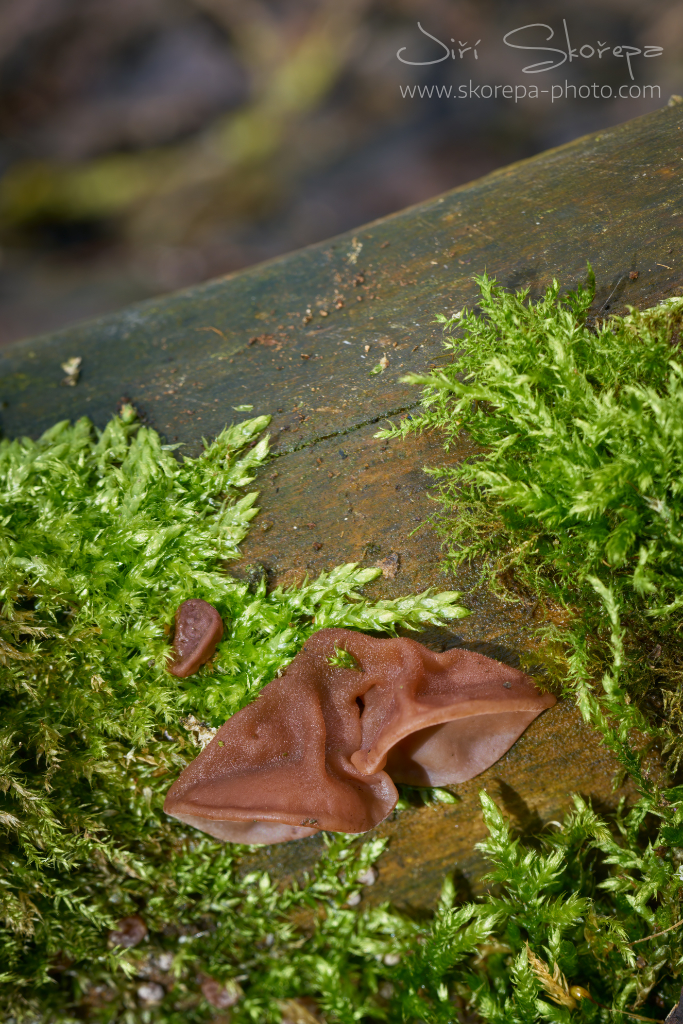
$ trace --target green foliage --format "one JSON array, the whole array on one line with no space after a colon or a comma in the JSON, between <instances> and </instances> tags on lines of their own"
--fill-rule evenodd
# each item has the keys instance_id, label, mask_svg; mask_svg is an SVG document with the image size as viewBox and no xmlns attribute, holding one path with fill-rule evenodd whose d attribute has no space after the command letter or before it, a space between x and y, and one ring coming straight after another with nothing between
<instances>
[{"instance_id":1,"label":"green foliage","mask_svg":"<svg viewBox=\"0 0 683 1024\"><path fill-rule=\"evenodd\" d=\"M464 335L447 343L456 354L452 366L425 379L425 415L394 430L440 429L448 445L465 426L480 447L480 458L438 473L444 510L439 524L454 562L476 558L486 577L508 601L535 596L544 611L548 661L640 789L639 799L607 821L576 795L573 810L532 839L517 833L487 792L480 794L488 836L479 848L490 864L484 895L461 904L449 875L431 920L362 901L384 841L323 835L323 854L309 877L286 884L247 867L245 848L218 843L162 815L164 791L215 728L255 696L317 628L330 625L383 632L466 615L451 592L369 603L360 588L380 572L344 565L290 590L250 586L227 572L254 515L256 494L244 492L267 456L266 417L229 428L196 460L179 461L127 408L100 435L86 422L59 425L39 440L0 444L1 726L0 1006L11 1024L69 1024L86 1019L104 1024L250 1024L309 1021L450 1024L472 1014L487 1024L600 1023L663 1018L680 990L683 878L683 787L674 775L682 747L677 628L683 621L683 572L679 573L681 371L675 356L683 299L588 330L589 288L560 300L556 285L535 305L482 279L482 315L464 314L446 325ZM191 595L214 603L227 626L213 661L192 678L178 681L167 672L168 633L176 606ZM118 919L143 917L149 934L133 948L113 947L107 938ZM397 812L415 802L454 803L451 791L403 789ZM670 754L656 772L643 762L646 742ZM350 666L341 649L331 660Z\"/></svg>"},{"instance_id":2,"label":"green foliage","mask_svg":"<svg viewBox=\"0 0 683 1024\"><path fill-rule=\"evenodd\" d=\"M654 308L600 321L592 330L586 320L593 294L592 272L588 284L560 298L557 281L536 304L523 291L511 296L482 276L480 312L463 312L444 323L450 334L445 346L456 354L451 365L426 377L406 378L424 385L424 416L407 420L384 435L439 428L448 447L464 429L480 448L481 456L437 471L444 511L440 524L452 563L479 558L483 576L508 600L535 596L546 613L546 635L566 644L565 668L586 717L598 726L625 769L647 788L627 737L635 727L672 750L674 769L683 754L682 719L677 637L683 620L683 366L678 357L683 298L671 298ZM645 665L644 651L656 652ZM600 690L591 683L602 676Z\"/></svg>"},{"instance_id":3,"label":"green foliage","mask_svg":"<svg viewBox=\"0 0 683 1024\"><path fill-rule=\"evenodd\" d=\"M488 797L483 802L491 836L484 848L496 865L490 879L505 890L486 901L528 935L535 960L524 957L511 936L505 940L517 958L508 962L503 982L516 990L511 1003L500 1002L493 960L477 992L477 1004L484 1020L568 1020L577 1014L601 1020L597 1006L563 991L561 976L589 979L596 999L618 1009L643 1006L656 983L666 986L680 974L680 933L675 929L648 943L638 962L627 942L681 924L683 837L682 787L673 785L683 750L680 632L683 622L683 473L683 363L679 357L683 298L671 298L654 308L587 324L595 283L590 271L588 285L561 297L556 281L535 304L524 290L510 295L483 276L479 309L443 321L453 362L443 370L404 379L424 386L423 415L402 421L378 436L404 436L413 430L439 430L448 449L464 429L479 449L477 457L433 472L440 486L441 511L436 518L452 565L472 561L505 601L535 601L549 669L562 683L641 792L640 800L609 829L580 801L558 836L542 840L545 852L520 846ZM653 749L668 754L653 772L642 760ZM538 979L557 1007L535 1004ZM555 903L550 897L562 878L561 895ZM575 925L586 920L581 943ZM605 892L612 894L612 908L605 907Z\"/></svg>"},{"instance_id":4,"label":"green foliage","mask_svg":"<svg viewBox=\"0 0 683 1024\"><path fill-rule=\"evenodd\" d=\"M328 657L328 663L333 666L337 666L347 668L353 670L358 670L359 666L352 654L343 649L339 649L335 647L335 655Z\"/></svg>"},{"instance_id":5,"label":"green foliage","mask_svg":"<svg viewBox=\"0 0 683 1024\"><path fill-rule=\"evenodd\" d=\"M639 595L654 595L647 607L654 615L674 611L683 601L680 528L683 457L683 368L674 357L683 306L683 299L672 299L653 309L603 321L592 332L584 321L594 293L583 286L559 301L557 281L537 304L528 303L526 291L510 296L485 277L479 279L483 315L464 312L446 323L447 330L459 329L463 336L449 338L445 346L456 354L451 366L422 378L412 374L407 380L425 384L425 414L419 421L404 420L401 431L438 426L450 443L463 428L486 450L486 456L437 473L453 496L459 487L459 503L484 492L500 516L500 531L511 533L554 567L558 584L577 589L591 576L622 569L617 577ZM457 540L472 530L472 519Z\"/></svg>"},{"instance_id":6,"label":"green foliage","mask_svg":"<svg viewBox=\"0 0 683 1024\"><path fill-rule=\"evenodd\" d=\"M456 905L454 879L446 878L436 912L431 922L417 924L386 908L367 911L362 918L366 931L365 954L384 955L384 966L374 966L378 979L389 977L388 1005L379 1008L390 1022L423 1020L427 1024L448 1024L459 1019L457 1007L470 1006L487 1024L532 1024L543 1020L565 1022L628 1021L634 1015L648 1018L647 999L656 985L668 1009L677 999L680 986L680 934L675 930L650 940L639 961L631 943L678 921L681 874L674 861L659 857L650 845L642 850L641 827L646 809L642 803L619 813L612 829L581 797L574 796L574 807L561 822L552 822L539 838L523 842L486 792L481 793L482 809L490 837L479 846L491 865L487 894L475 902ZM653 920L643 911L655 894L651 883L657 873L660 907ZM379 921L394 934L391 945L379 945L378 929L369 937ZM376 1006L368 1015L371 1020L380 1015ZM386 992L386 982L379 982L379 992ZM655 1020L664 1016L655 1009Z\"/></svg>"},{"instance_id":7,"label":"green foliage","mask_svg":"<svg viewBox=\"0 0 683 1024\"><path fill-rule=\"evenodd\" d=\"M351 853L347 840L335 839L311 883L281 895L268 879L238 880L239 851L196 836L162 814L165 791L215 727L248 702L296 654L312 631L325 625L388 631L466 614L452 592L369 603L358 590L381 571L345 564L293 590L254 590L225 571L256 512L256 492L244 493L267 454L267 439L257 440L269 420L265 416L226 429L196 460L178 461L153 431L139 424L132 409L126 408L99 434L87 420L59 424L35 442L26 439L0 444L0 703L1 854L0 859L0 950L3 1018L68 1020L83 1005L101 1019L135 1019L138 980L161 971L145 958L171 950L177 985L168 1003L144 1012L171 1021L180 990L189 992L182 1020L206 1020L212 1008L197 995L201 970L216 978L247 972L271 953L255 954L255 945L277 931L277 942L293 941L287 909L314 903L322 891L343 895L349 887L333 881L334 865ZM186 681L167 673L169 631L176 607L189 596L202 598L217 606L228 628L212 662ZM141 913L154 936L144 954L108 949L107 935L118 919ZM278 1018L275 1003L256 986L245 1000L243 1013L252 1019ZM339 975L338 1014L345 1020L348 977ZM379 850L371 845L352 854L361 861Z\"/></svg>"}]
</instances>

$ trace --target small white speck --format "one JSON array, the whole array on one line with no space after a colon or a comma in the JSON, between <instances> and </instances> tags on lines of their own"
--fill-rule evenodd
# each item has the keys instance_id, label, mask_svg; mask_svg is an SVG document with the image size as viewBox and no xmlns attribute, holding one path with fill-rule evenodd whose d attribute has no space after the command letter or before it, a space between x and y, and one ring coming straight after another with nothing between
<instances>
[{"instance_id":1,"label":"small white speck","mask_svg":"<svg viewBox=\"0 0 683 1024\"><path fill-rule=\"evenodd\" d=\"M297 526L293 526L293 529L296 530L299 528Z\"/></svg>"},{"instance_id":2,"label":"small white speck","mask_svg":"<svg viewBox=\"0 0 683 1024\"><path fill-rule=\"evenodd\" d=\"M348 341L344 340L343 339L342 343L350 346L352 343Z\"/></svg>"}]
</instances>

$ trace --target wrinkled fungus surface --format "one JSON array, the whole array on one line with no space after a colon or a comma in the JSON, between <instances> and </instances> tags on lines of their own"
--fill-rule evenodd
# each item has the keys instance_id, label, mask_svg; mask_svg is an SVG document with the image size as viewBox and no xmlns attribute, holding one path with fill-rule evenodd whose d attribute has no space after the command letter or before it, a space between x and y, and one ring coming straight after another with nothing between
<instances>
[{"instance_id":1,"label":"wrinkled fungus surface","mask_svg":"<svg viewBox=\"0 0 683 1024\"><path fill-rule=\"evenodd\" d=\"M482 655L459 649L436 654L412 639L378 639L345 629L323 629L312 635L281 677L266 685L255 702L241 710L222 726L212 741L184 771L166 796L165 812L223 840L247 843L275 843L303 837L322 829L356 834L374 827L390 813L398 799L395 781L421 786L464 782L483 771L503 755L538 714L555 703L553 695L540 693L528 675ZM342 651L356 668L340 665Z\"/></svg>"},{"instance_id":2,"label":"wrinkled fungus surface","mask_svg":"<svg viewBox=\"0 0 683 1024\"><path fill-rule=\"evenodd\" d=\"M200 599L188 599L180 605L175 615L174 660L169 666L169 672L180 678L184 678L194 673L213 656L217 645L223 634L223 622L217 610L210 604Z\"/></svg>"}]
</instances>

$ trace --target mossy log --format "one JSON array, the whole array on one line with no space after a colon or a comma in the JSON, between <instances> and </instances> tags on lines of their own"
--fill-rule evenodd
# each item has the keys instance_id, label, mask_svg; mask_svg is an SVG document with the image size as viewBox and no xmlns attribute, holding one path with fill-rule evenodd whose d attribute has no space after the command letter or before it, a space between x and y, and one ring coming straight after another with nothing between
<instances>
[{"instance_id":1,"label":"mossy log","mask_svg":"<svg viewBox=\"0 0 683 1024\"><path fill-rule=\"evenodd\" d=\"M0 352L2 427L6 436L36 435L58 420L86 415L102 427L122 400L131 401L152 426L190 455L232 419L271 412L274 459L258 478L261 512L246 543L238 574L266 572L272 583L291 582L342 562L385 563L386 574L370 588L373 597L392 597L430 587L462 590L472 615L449 630L428 632L423 639L436 648L461 643L504 660L534 660L535 604L502 602L477 585L476 569L464 569L454 577L441 570L439 540L428 521L435 509L424 468L471 455L467 439L445 455L437 437L427 435L388 442L373 437L386 418L408 413L418 402L417 390L399 382L406 370L423 371L444 359L436 314L454 311L477 298L472 276L486 271L509 289L527 285L535 297L556 277L567 287L584 278L589 260L598 277L594 316L647 306L682 289L683 205L679 188L683 155L683 108L672 107L575 141L345 235L212 282L50 335L16 344ZM429 907L447 870L467 889L482 868L473 846L485 833L475 793L485 785L527 829L558 815L576 790L600 805L614 805L612 761L572 705L562 702L539 718L499 763L459 790L460 803L408 809L375 830L392 839L369 899L392 899L400 905ZM319 855L320 839L267 848L247 860L284 878L305 868ZM65 386L61 363L80 356L83 368L77 386ZM383 357L384 370L371 374Z\"/></svg>"}]
</instances>

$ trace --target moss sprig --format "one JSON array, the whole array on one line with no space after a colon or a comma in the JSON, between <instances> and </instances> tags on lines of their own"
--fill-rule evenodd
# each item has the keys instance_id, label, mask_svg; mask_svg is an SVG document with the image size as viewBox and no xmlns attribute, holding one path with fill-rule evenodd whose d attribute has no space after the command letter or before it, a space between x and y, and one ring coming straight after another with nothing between
<instances>
[{"instance_id":1,"label":"moss sprig","mask_svg":"<svg viewBox=\"0 0 683 1024\"><path fill-rule=\"evenodd\" d=\"M126 407L100 433L86 420L59 424L37 439L0 442L0 902L3 1017L66 1020L78 1010L108 1019L134 1019L135 1011L162 1012L134 996L141 977L160 974L159 964L139 970L140 954L109 948L108 935L118 919L140 914L161 943L157 955L169 952L162 936L175 928L174 967L181 990L187 976L200 1021L212 1014L196 997L202 970L220 976L239 959L251 979L255 953L247 950L286 919L288 909L317 897L320 880L281 896L274 883L259 878L255 903L252 882L240 883L235 872L239 854L180 826L161 812L165 792L211 731L252 699L298 651L313 630L326 625L391 632L466 614L454 593L426 594L391 601L369 602L360 589L381 571L346 564L292 589L251 588L228 572L255 514L257 493L248 489L268 453L265 416L226 428L197 459L178 460L154 431L140 424L132 408ZM165 668L170 655L169 635L176 606L193 596L215 604L227 627L213 660L193 677L179 682ZM342 840L330 845L332 861L348 851ZM251 906L243 927L233 908ZM328 888L333 895L346 891L336 883Z\"/></svg>"},{"instance_id":2,"label":"moss sprig","mask_svg":"<svg viewBox=\"0 0 683 1024\"><path fill-rule=\"evenodd\" d=\"M544 640L548 664L621 765L620 781L629 775L641 794L633 809L616 821L616 831L597 833L574 862L575 888L564 888L557 909L568 925L575 899L578 917L591 919L583 940L601 961L609 949L623 957L621 991L606 965L593 984L606 989L597 1003L579 1005L571 994L555 1008L534 1009L534 988L540 975L519 949L504 983L517 988L517 1005L501 1006L487 977L473 987L484 1020L568 1020L573 1013L600 1020L600 1005L609 1004L616 1019L628 1019L627 1000L643 1007L657 983L680 977L681 958L662 934L660 951L650 958L633 958L629 940L640 941L642 925L654 935L681 922L683 823L676 774L683 755L680 634L683 608L683 362L680 356L683 298L673 297L655 307L588 323L595 282L589 267L588 283L562 295L557 280L537 302L525 290L510 295L485 275L477 279L481 294L477 309L442 318L452 363L427 375L409 375L405 380L423 387L423 413L393 425L378 436L404 436L416 430L436 430L448 449L465 430L479 454L454 466L433 469L442 505L435 519L452 565L467 561L480 568L480 582L493 586L505 601L535 601L539 639ZM530 919L534 904L526 888L552 892L555 861L528 851L518 890L510 882L521 865L518 848L489 806L485 812L492 834L485 850L502 865L491 880L507 887L505 901L529 935L543 922ZM601 865L619 867L598 885L614 894L618 913L631 907L630 923L622 928L597 914L598 895L586 882L585 872L597 863L591 850L602 850ZM576 964L562 959L558 937L548 947L548 987L561 992L560 976L576 976ZM567 870L567 852L555 843L561 874ZM528 939L538 967L545 955Z\"/></svg>"}]
</instances>

